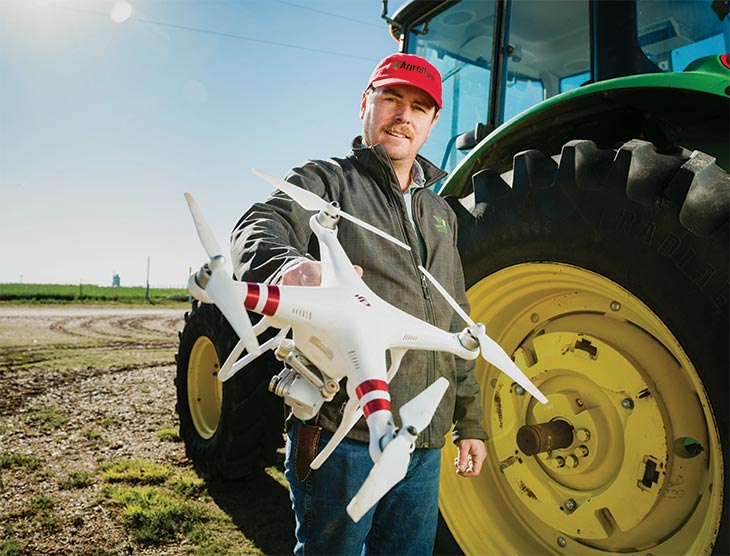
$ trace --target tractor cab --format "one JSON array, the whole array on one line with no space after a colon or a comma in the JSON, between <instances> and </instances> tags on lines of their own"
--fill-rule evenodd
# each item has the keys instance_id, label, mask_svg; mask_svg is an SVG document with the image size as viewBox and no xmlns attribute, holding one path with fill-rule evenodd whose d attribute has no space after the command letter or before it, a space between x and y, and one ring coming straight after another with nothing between
<instances>
[{"instance_id":1,"label":"tractor cab","mask_svg":"<svg viewBox=\"0 0 730 556\"><path fill-rule=\"evenodd\" d=\"M402 50L423 56L439 69L443 78L444 107L439 123L422 153L448 171L453 170L466 153L497 127L542 101L591 83L629 75L663 72L682 72L693 61L706 56L730 51L730 27L727 22L728 3L695 0L681 1L638 0L597 3L572 0L523 0L515 1L463 0L459 2L411 2L402 6L390 20L392 34L399 37Z\"/></svg>"}]
</instances>

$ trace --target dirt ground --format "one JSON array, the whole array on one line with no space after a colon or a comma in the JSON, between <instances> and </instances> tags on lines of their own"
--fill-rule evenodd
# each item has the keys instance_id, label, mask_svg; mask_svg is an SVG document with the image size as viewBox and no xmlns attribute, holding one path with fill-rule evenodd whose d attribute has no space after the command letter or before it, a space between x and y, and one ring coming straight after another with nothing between
<instances>
[{"instance_id":1,"label":"dirt ground","mask_svg":"<svg viewBox=\"0 0 730 556\"><path fill-rule=\"evenodd\" d=\"M100 469L109 462L117 460L144 460L167 464L182 472L193 472L181 442L173 436L179 425L175 411L174 356L186 306L179 308L0 306L0 463L0 519L0 554L179 554L202 553L188 539L160 545L135 544L111 507L103 502ZM236 548L224 553L247 554L283 554L291 552L293 528L285 485L266 476L226 485L206 484L205 502L226 518L217 521L216 533ZM77 489L62 486L73 476L81 474L89 479ZM263 511L251 502L265 500L280 512ZM34 512L40 501L46 501L46 510Z\"/></svg>"}]
</instances>

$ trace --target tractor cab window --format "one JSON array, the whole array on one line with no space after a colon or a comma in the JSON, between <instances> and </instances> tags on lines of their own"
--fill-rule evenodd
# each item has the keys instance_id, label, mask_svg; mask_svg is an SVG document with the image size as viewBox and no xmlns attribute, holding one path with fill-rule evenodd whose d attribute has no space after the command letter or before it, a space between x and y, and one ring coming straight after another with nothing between
<instances>
[{"instance_id":1,"label":"tractor cab window","mask_svg":"<svg viewBox=\"0 0 730 556\"><path fill-rule=\"evenodd\" d=\"M428 59L441 72L443 83L443 106L438 123L420 153L448 171L453 169L465 154L455 148L456 136L474 129L476 123L487 121L494 19L494 3L481 0L464 0L455 6L425 21L411 29L408 51Z\"/></svg>"},{"instance_id":2,"label":"tractor cab window","mask_svg":"<svg viewBox=\"0 0 730 556\"><path fill-rule=\"evenodd\" d=\"M590 40L588 3L569 0L548 3L541 0L522 0L509 3L504 63L506 79L503 84L502 122L507 120L543 100L579 86L590 79Z\"/></svg>"},{"instance_id":3,"label":"tractor cab window","mask_svg":"<svg viewBox=\"0 0 730 556\"><path fill-rule=\"evenodd\" d=\"M670 2L663 0L637 0L637 20L639 43L645 55L662 70L676 72L684 70L690 62L704 56L730 52L730 24L728 20L727 5L723 2L688 0L677 0Z\"/></svg>"}]
</instances>

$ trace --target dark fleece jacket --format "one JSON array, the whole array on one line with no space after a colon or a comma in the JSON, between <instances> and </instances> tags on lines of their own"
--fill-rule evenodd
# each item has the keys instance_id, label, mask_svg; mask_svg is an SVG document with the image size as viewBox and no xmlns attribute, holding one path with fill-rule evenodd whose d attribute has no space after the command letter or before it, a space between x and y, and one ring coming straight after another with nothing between
<instances>
[{"instance_id":1,"label":"dark fleece jacket","mask_svg":"<svg viewBox=\"0 0 730 556\"><path fill-rule=\"evenodd\" d=\"M408 313L445 330L456 332L463 330L465 324L442 296L427 283L417 267L422 263L468 313L461 262L456 246L456 218L446 201L426 187L445 177L445 173L420 156L418 160L426 178L425 186L415 190L412 196L412 214L423 241L422 250L406 209L405 201L389 157L382 146L362 147L358 137L346 158L310 161L289 173L287 180L314 193L328 201L336 200L344 211L352 214L410 245L412 249L408 251L344 219L339 221L338 238L353 263L364 268L363 280L380 297ZM453 439L468 438L487 439L481 424L482 414L479 387L473 374L474 364L447 353L411 350L405 355L398 372L390 384L391 402L396 425L400 425L398 409L442 375L450 381L450 386L427 429L418 436L417 448L440 448L445 444L444 436L454 424ZM284 270L303 257L318 258L318 244L308 224L312 211L306 211L278 190L266 202L253 205L239 221L232 234L232 251L236 275L241 280L264 282L278 280ZM340 391L332 401L322 406L316 423L332 432L338 426L347 397L343 383ZM354 440L368 442L368 429L363 418L347 436Z\"/></svg>"}]
</instances>

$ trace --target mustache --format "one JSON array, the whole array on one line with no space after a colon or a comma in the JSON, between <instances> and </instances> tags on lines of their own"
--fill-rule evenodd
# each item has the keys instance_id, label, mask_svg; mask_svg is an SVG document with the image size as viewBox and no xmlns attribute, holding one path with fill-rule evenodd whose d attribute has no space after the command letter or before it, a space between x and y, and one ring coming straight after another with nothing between
<instances>
[{"instance_id":1,"label":"mustache","mask_svg":"<svg viewBox=\"0 0 730 556\"><path fill-rule=\"evenodd\" d=\"M388 126L384 126L383 131L390 133L397 133L403 135L409 139L413 139L413 136L409 129L405 126L393 125Z\"/></svg>"}]
</instances>

